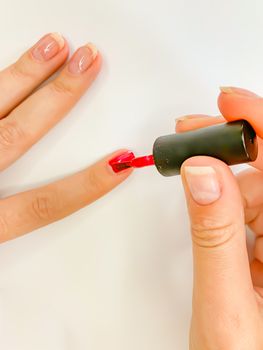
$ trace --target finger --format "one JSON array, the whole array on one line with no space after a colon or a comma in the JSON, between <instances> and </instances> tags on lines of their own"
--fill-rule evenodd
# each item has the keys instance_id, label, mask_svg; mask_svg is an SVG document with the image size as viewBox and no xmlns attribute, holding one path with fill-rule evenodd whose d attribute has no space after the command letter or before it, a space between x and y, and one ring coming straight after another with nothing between
<instances>
[{"instance_id":1,"label":"finger","mask_svg":"<svg viewBox=\"0 0 263 350\"><path fill-rule=\"evenodd\" d=\"M205 127L222 123L227 121L221 116L218 116L214 117L206 115L198 114L194 115L188 115L177 119L176 122L176 132L179 133L194 130Z\"/></svg>"},{"instance_id":2,"label":"finger","mask_svg":"<svg viewBox=\"0 0 263 350\"><path fill-rule=\"evenodd\" d=\"M258 156L256 161L250 164L257 168L263 170L263 124L262 120L263 106L263 98L250 91L244 89L232 87L223 87L219 96L218 101L218 105L221 112L226 119L230 121L241 119L245 119L252 125L256 132L258 136L259 151Z\"/></svg>"},{"instance_id":3,"label":"finger","mask_svg":"<svg viewBox=\"0 0 263 350\"><path fill-rule=\"evenodd\" d=\"M15 195L5 199L0 202L0 241L3 242L17 237L40 227L61 219L91 203L111 190L127 178L133 172L129 169L125 170L118 174L113 171L109 164L109 160L119 154L123 153L123 151L119 151L112 154L83 171L59 181L40 188Z\"/></svg>"},{"instance_id":4,"label":"finger","mask_svg":"<svg viewBox=\"0 0 263 350\"><path fill-rule=\"evenodd\" d=\"M263 265L263 238L262 233L261 235L256 237L254 248L254 257L257 261L259 263ZM262 282L263 282L263 268L262 270ZM263 221L261 216L261 222ZM262 283L262 287L263 287L263 283Z\"/></svg>"},{"instance_id":5,"label":"finger","mask_svg":"<svg viewBox=\"0 0 263 350\"><path fill-rule=\"evenodd\" d=\"M178 119L178 129L181 130L186 131L214 124L221 121L222 122L224 121L223 116L227 121L231 121L243 119L247 120L254 128L258 136L263 137L263 125L262 120L263 102L263 98L250 91L241 88L231 87L221 87L221 92L218 98L218 105L223 117L220 117L220 119L214 119L206 115L189 115Z\"/></svg>"},{"instance_id":6,"label":"finger","mask_svg":"<svg viewBox=\"0 0 263 350\"><path fill-rule=\"evenodd\" d=\"M259 278L259 263L263 264L263 172L254 169L250 169L241 173L237 177L238 183L242 194L245 211L245 221L251 229L255 234L256 238L254 246L254 256L256 260L251 266L251 267L255 265L255 273L252 273L253 281L257 281L257 286L262 284L258 284Z\"/></svg>"},{"instance_id":7,"label":"finger","mask_svg":"<svg viewBox=\"0 0 263 350\"><path fill-rule=\"evenodd\" d=\"M218 98L218 105L221 112L224 117L229 121L241 119L245 119L252 125L256 132L259 137L263 138L263 125L262 121L263 105L263 98L257 95L250 91L244 89L232 87L223 87L220 94Z\"/></svg>"},{"instance_id":8,"label":"finger","mask_svg":"<svg viewBox=\"0 0 263 350\"><path fill-rule=\"evenodd\" d=\"M263 287L263 263L256 259L254 259L251 263L251 275L253 282L254 286L261 287Z\"/></svg>"},{"instance_id":9,"label":"finger","mask_svg":"<svg viewBox=\"0 0 263 350\"><path fill-rule=\"evenodd\" d=\"M205 115L191 115L181 118L177 119L176 124L176 132L178 133L190 131L205 127L222 123L226 122L226 120L223 116L219 116L213 117ZM258 137L258 154L257 158L254 162L248 163L252 166L258 169L263 170L263 141L262 139Z\"/></svg>"},{"instance_id":10,"label":"finger","mask_svg":"<svg viewBox=\"0 0 263 350\"><path fill-rule=\"evenodd\" d=\"M243 203L245 211L245 221L256 235L259 236L263 234L263 174L261 171L254 169L249 169L242 172L237 175L237 179L241 194L242 194Z\"/></svg>"},{"instance_id":11,"label":"finger","mask_svg":"<svg viewBox=\"0 0 263 350\"><path fill-rule=\"evenodd\" d=\"M238 186L234 177L229 168L222 162L216 159L208 157L195 157L187 160L182 166L182 176L185 189L192 230L194 265L194 272L193 319L200 324L201 329L206 330L212 339L216 339L219 333L223 337L229 333L229 324L236 316L238 311L240 323L249 317L250 312L255 311L256 307L247 254L243 213L243 205ZM220 331L214 327L214 322L210 322L216 317ZM239 309L242 304L242 310Z\"/></svg>"},{"instance_id":12,"label":"finger","mask_svg":"<svg viewBox=\"0 0 263 350\"><path fill-rule=\"evenodd\" d=\"M262 139L259 137L257 137L258 147L258 153L257 158L254 162L248 163L252 166L262 171L263 169L263 139Z\"/></svg>"},{"instance_id":13,"label":"finger","mask_svg":"<svg viewBox=\"0 0 263 350\"><path fill-rule=\"evenodd\" d=\"M19 60L0 72L0 119L5 116L23 100L40 84L56 71L65 61L68 55L68 46L64 38L59 33L52 33L46 35L38 42L18 59Z\"/></svg>"},{"instance_id":14,"label":"finger","mask_svg":"<svg viewBox=\"0 0 263 350\"><path fill-rule=\"evenodd\" d=\"M56 79L39 90L27 99L11 112L9 116L0 121L0 170L5 168L13 162L27 150L55 125L74 105L91 84L99 72L101 64L101 57L97 52L93 45L90 44L77 50L67 65Z\"/></svg>"}]
</instances>

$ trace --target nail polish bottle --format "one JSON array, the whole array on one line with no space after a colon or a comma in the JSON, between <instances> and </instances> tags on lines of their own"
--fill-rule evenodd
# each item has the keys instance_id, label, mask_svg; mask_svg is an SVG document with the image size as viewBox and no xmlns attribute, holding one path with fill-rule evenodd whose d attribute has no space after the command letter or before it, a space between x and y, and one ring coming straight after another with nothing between
<instances>
[{"instance_id":1,"label":"nail polish bottle","mask_svg":"<svg viewBox=\"0 0 263 350\"><path fill-rule=\"evenodd\" d=\"M174 134L158 137L154 143L153 148L153 153L154 163L159 173L165 176L179 175L182 163L188 158L194 156L202 155L214 157L219 159L230 165L240 164L253 161L257 158L258 148L256 134L251 125L244 120L237 121L211 126L196 130L178 134Z\"/></svg>"}]
</instances>

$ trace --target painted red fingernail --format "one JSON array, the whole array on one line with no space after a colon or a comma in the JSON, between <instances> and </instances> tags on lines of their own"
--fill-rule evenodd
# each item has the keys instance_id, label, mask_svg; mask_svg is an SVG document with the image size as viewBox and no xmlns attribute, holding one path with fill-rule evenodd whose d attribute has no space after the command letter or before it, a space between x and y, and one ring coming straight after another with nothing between
<instances>
[{"instance_id":1,"label":"painted red fingernail","mask_svg":"<svg viewBox=\"0 0 263 350\"><path fill-rule=\"evenodd\" d=\"M131 167L131 162L135 157L134 153L131 151L127 151L123 153L114 158L109 161L109 165L111 166L113 171L116 173L118 173Z\"/></svg>"},{"instance_id":2,"label":"painted red fingernail","mask_svg":"<svg viewBox=\"0 0 263 350\"><path fill-rule=\"evenodd\" d=\"M155 164L153 155L149 155L141 157L135 157L134 153L130 151L127 151L110 160L109 164L112 168L115 173L117 173L129 168L140 168L153 165Z\"/></svg>"}]
</instances>

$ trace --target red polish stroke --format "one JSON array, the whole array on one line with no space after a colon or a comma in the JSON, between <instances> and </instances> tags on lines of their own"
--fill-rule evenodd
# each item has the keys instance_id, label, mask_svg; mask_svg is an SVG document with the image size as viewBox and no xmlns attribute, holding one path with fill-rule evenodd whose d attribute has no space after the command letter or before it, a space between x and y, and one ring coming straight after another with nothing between
<instances>
[{"instance_id":1,"label":"red polish stroke","mask_svg":"<svg viewBox=\"0 0 263 350\"><path fill-rule=\"evenodd\" d=\"M109 163L115 173L118 173L124 170L132 167L135 168L140 168L142 167L154 165L154 159L152 155L145 156L136 158L133 152L129 151L126 152L116 157L109 161Z\"/></svg>"}]
</instances>

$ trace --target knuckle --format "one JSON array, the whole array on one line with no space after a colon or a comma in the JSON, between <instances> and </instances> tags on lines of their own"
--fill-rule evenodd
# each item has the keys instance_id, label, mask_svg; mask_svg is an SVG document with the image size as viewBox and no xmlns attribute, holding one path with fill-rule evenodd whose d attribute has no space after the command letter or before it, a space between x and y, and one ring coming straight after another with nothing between
<instances>
[{"instance_id":1,"label":"knuckle","mask_svg":"<svg viewBox=\"0 0 263 350\"><path fill-rule=\"evenodd\" d=\"M221 223L212 218L201 218L198 223L194 223L191 228L193 241L196 245L204 248L208 248L217 247L225 245L228 241L232 239L232 238L238 230L238 225L232 222L225 222Z\"/></svg>"},{"instance_id":2,"label":"knuckle","mask_svg":"<svg viewBox=\"0 0 263 350\"><path fill-rule=\"evenodd\" d=\"M45 221L50 221L54 220L59 207L57 195L53 192L49 191L51 192L41 192L37 193L33 199L31 204L32 206L32 213L34 217L38 220Z\"/></svg>"},{"instance_id":3,"label":"knuckle","mask_svg":"<svg viewBox=\"0 0 263 350\"><path fill-rule=\"evenodd\" d=\"M16 80L20 79L33 80L35 79L35 75L31 68L29 64L26 64L25 60L27 60L27 58L28 57L24 58L25 57L21 58L11 66L10 67L10 72L11 74L14 78Z\"/></svg>"},{"instance_id":4,"label":"knuckle","mask_svg":"<svg viewBox=\"0 0 263 350\"><path fill-rule=\"evenodd\" d=\"M23 139L23 133L21 129L19 127L17 123L13 122L5 122L0 124L0 146L1 144L2 148L6 148L17 144L19 140Z\"/></svg>"},{"instance_id":5,"label":"knuckle","mask_svg":"<svg viewBox=\"0 0 263 350\"><path fill-rule=\"evenodd\" d=\"M105 184L102 177L96 170L96 169L91 168L87 173L86 177L84 180L85 191L88 193L93 193L99 195L105 192L106 185Z\"/></svg>"},{"instance_id":6,"label":"knuckle","mask_svg":"<svg viewBox=\"0 0 263 350\"><path fill-rule=\"evenodd\" d=\"M51 91L56 93L57 94L61 95L65 95L69 97L72 97L74 94L73 88L68 84L62 80L60 79L55 79L50 85Z\"/></svg>"}]
</instances>

